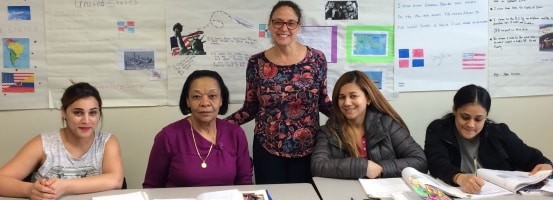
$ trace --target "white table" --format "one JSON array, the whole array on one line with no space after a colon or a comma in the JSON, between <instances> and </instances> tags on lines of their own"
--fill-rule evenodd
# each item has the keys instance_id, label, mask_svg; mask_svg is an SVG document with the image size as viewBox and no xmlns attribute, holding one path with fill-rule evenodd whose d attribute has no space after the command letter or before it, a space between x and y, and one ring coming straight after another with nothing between
<instances>
[{"instance_id":1,"label":"white table","mask_svg":"<svg viewBox=\"0 0 553 200\"><path fill-rule=\"evenodd\" d=\"M140 191L143 191L147 193L150 199L160 198L158 199L167 198L193 198L202 193L222 190L235 189L246 191L267 189L273 200L320 200L315 190L311 184L307 183L295 183L291 184L278 184L256 185L246 185L224 186L194 187L167 188L147 189L137 189L113 190L95 193L76 195L63 196L60 200L89 200L93 197L128 193ZM10 198L0 197L0 200L14 200L18 198Z\"/></svg>"}]
</instances>

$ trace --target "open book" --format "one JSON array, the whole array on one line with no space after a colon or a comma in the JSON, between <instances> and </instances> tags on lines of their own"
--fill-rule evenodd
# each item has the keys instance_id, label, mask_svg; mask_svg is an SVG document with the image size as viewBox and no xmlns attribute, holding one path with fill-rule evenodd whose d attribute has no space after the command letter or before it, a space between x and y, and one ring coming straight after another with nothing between
<instances>
[{"instance_id":1,"label":"open book","mask_svg":"<svg viewBox=\"0 0 553 200\"><path fill-rule=\"evenodd\" d=\"M447 199L446 195L457 198L481 198L513 194L523 187L543 181L551 174L552 170L541 171L532 176L527 175L530 172L510 171L483 169L478 169L476 174L486 181L479 194L470 194L462 192L460 188L451 186L440 180L434 178L427 174L422 173L411 167L407 167L402 172L402 177L415 192L421 196L432 197L437 197L440 199Z\"/></svg>"},{"instance_id":2,"label":"open book","mask_svg":"<svg viewBox=\"0 0 553 200\"><path fill-rule=\"evenodd\" d=\"M553 170L546 170L540 171L533 175L529 177L529 172L515 171L492 170L490 169L478 169L477 172L478 176L482 177L483 179L495 184L512 192L516 192L525 187L531 185L536 184L543 181L548 178L551 174Z\"/></svg>"},{"instance_id":3,"label":"open book","mask_svg":"<svg viewBox=\"0 0 553 200\"><path fill-rule=\"evenodd\" d=\"M230 190L226 190L210 192L206 192L199 195L194 198L175 198L153 199L156 200L271 200L271 198L266 190L242 191L237 190L239 189L232 189ZM142 191L138 191L140 192L135 192L123 194L112 195L96 197L91 198L94 200L149 200L148 195Z\"/></svg>"}]
</instances>

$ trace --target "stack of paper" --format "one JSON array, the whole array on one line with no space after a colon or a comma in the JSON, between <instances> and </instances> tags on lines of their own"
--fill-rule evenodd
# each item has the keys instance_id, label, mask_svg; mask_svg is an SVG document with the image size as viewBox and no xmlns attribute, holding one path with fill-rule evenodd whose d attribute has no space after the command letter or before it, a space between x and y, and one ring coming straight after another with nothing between
<instances>
[{"instance_id":1,"label":"stack of paper","mask_svg":"<svg viewBox=\"0 0 553 200\"><path fill-rule=\"evenodd\" d=\"M148 195L144 192L141 191L137 192L128 193L124 194L112 195L105 196L93 197L92 200L149 200Z\"/></svg>"},{"instance_id":2,"label":"stack of paper","mask_svg":"<svg viewBox=\"0 0 553 200\"><path fill-rule=\"evenodd\" d=\"M405 182L400 178L380 178L378 179L359 179L362 186L368 197L375 198L393 198L393 194L397 194L411 191Z\"/></svg>"}]
</instances>

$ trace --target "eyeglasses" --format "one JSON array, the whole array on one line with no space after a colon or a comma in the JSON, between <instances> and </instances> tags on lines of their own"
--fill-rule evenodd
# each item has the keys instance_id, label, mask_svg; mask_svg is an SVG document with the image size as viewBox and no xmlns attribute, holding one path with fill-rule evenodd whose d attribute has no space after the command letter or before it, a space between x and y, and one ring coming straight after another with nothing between
<instances>
[{"instance_id":1,"label":"eyeglasses","mask_svg":"<svg viewBox=\"0 0 553 200\"><path fill-rule=\"evenodd\" d=\"M282 28L286 23L287 28L290 30L296 29L298 27L299 23L300 22L290 21L286 22L278 20L271 20L271 25L275 28L279 29Z\"/></svg>"}]
</instances>

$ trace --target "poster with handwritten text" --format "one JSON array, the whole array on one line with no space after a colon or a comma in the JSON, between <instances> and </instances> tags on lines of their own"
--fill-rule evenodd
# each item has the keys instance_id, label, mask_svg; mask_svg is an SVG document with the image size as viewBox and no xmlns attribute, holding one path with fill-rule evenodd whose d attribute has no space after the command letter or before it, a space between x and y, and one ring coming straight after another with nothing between
<instances>
[{"instance_id":1,"label":"poster with handwritten text","mask_svg":"<svg viewBox=\"0 0 553 200\"><path fill-rule=\"evenodd\" d=\"M487 0L455 0L451 1L429 0L397 0L396 4L395 23L395 39L394 88L400 92L415 91L450 90L456 90L462 86L471 83L486 87L487 69L487 27L488 13Z\"/></svg>"},{"instance_id":2,"label":"poster with handwritten text","mask_svg":"<svg viewBox=\"0 0 553 200\"><path fill-rule=\"evenodd\" d=\"M523 96L538 95L546 95L553 94L553 1L531 0L490 0L489 23L489 89L492 96L497 97Z\"/></svg>"}]
</instances>

